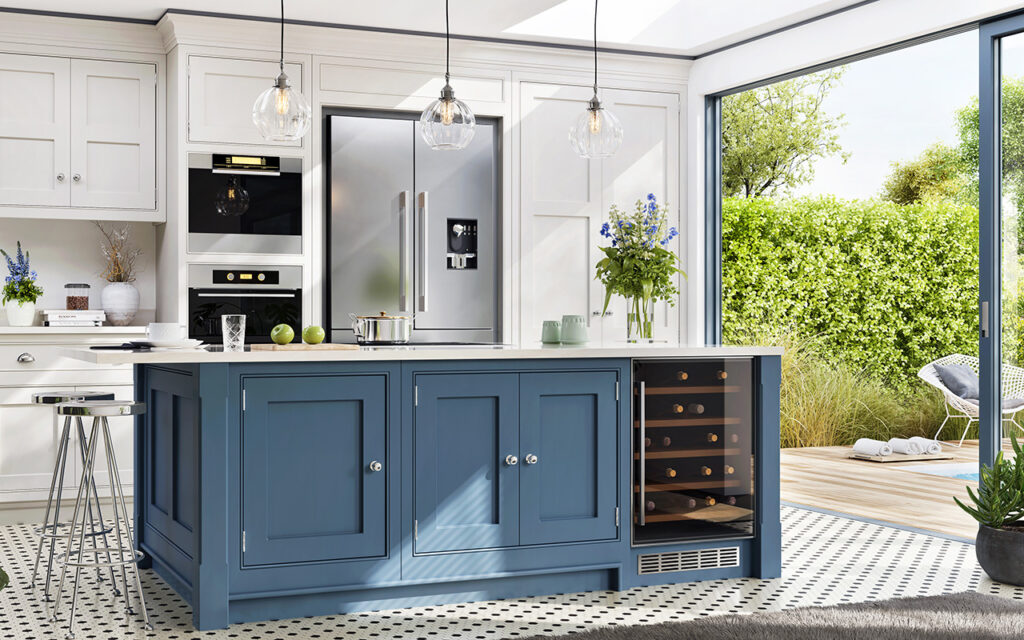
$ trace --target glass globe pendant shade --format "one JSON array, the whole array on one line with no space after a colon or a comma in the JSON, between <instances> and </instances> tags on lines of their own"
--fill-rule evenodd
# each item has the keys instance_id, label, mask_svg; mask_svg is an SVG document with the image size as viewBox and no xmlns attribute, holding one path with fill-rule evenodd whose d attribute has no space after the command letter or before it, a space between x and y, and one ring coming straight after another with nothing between
<instances>
[{"instance_id":1,"label":"glass globe pendant shade","mask_svg":"<svg viewBox=\"0 0 1024 640\"><path fill-rule=\"evenodd\" d=\"M586 111L579 116L569 130L569 139L572 146L578 155L587 158L603 158L613 156L620 147L623 137L623 131L620 121L609 111L603 108L595 96L590 102Z\"/></svg>"},{"instance_id":2,"label":"glass globe pendant shade","mask_svg":"<svg viewBox=\"0 0 1024 640\"><path fill-rule=\"evenodd\" d=\"M245 214L249 207L250 197L248 193L241 185L238 177L232 176L228 178L227 185L222 189L218 193L215 200L215 206L218 213L223 216L230 217L239 217Z\"/></svg>"},{"instance_id":3,"label":"glass globe pendant shade","mask_svg":"<svg viewBox=\"0 0 1024 640\"><path fill-rule=\"evenodd\" d=\"M470 108L463 102L455 98L452 88L446 84L439 99L432 102L422 113L420 119L422 137L431 148L437 150L460 150L466 148L474 137L476 120Z\"/></svg>"},{"instance_id":4,"label":"glass globe pendant shade","mask_svg":"<svg viewBox=\"0 0 1024 640\"><path fill-rule=\"evenodd\" d=\"M302 94L290 86L287 76L282 72L278 77L274 85L261 94L255 101L252 114L254 122L263 137L268 140L283 141L291 141L301 139L308 131L311 124L311 108Z\"/></svg>"}]
</instances>

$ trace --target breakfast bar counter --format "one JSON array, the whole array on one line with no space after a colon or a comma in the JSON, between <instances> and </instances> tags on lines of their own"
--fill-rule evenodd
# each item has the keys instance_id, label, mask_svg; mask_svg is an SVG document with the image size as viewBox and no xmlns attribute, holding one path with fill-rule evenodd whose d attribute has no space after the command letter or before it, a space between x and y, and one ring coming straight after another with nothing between
<instances>
[{"instance_id":1,"label":"breakfast bar counter","mask_svg":"<svg viewBox=\"0 0 1024 640\"><path fill-rule=\"evenodd\" d=\"M134 365L136 399L148 407L136 422L134 534L148 564L192 606L196 629L222 628L230 623L399 607L748 576L775 577L781 573L778 469L780 349L760 347L529 347L468 345L368 347L350 351L260 351L233 353L199 350L108 351L68 350L68 355L97 364Z\"/></svg>"}]
</instances>

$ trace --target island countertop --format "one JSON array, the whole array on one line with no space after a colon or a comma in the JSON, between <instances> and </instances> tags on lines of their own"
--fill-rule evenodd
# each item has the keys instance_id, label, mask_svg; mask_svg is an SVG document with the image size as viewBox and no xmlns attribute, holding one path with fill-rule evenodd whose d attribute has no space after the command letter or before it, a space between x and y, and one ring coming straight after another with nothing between
<instances>
[{"instance_id":1,"label":"island countertop","mask_svg":"<svg viewBox=\"0 0 1024 640\"><path fill-rule=\"evenodd\" d=\"M549 346L536 344L524 346L506 345L425 345L365 346L357 350L277 351L224 352L201 349L175 349L144 351L93 350L82 348L65 349L65 355L90 363L116 365L133 364L238 363L271 362L406 361L457 360L579 359L592 358L677 358L700 357L747 357L781 355L784 349L778 347L754 346L670 346L625 344L608 346Z\"/></svg>"}]
</instances>

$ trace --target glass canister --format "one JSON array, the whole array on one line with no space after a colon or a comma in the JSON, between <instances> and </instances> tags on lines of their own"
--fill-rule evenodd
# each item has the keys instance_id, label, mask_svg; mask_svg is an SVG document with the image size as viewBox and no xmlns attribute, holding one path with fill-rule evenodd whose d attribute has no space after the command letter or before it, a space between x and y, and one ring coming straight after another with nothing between
<instances>
[{"instance_id":1,"label":"glass canister","mask_svg":"<svg viewBox=\"0 0 1024 640\"><path fill-rule=\"evenodd\" d=\"M85 283L70 283L65 284L66 310L89 310L90 285Z\"/></svg>"}]
</instances>

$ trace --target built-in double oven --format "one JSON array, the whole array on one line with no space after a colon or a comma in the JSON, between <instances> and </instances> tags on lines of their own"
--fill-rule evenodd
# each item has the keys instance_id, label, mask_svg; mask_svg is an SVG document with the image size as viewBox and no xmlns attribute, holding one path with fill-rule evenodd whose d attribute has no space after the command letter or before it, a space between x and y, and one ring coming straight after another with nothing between
<instances>
[{"instance_id":1,"label":"built-in double oven","mask_svg":"<svg viewBox=\"0 0 1024 640\"><path fill-rule=\"evenodd\" d=\"M188 338L200 339L209 344L222 344L221 315L241 314L246 316L245 343L271 343L270 334L273 327L279 324L287 324L297 329L301 327L302 309L301 266L242 266L211 264L189 264L188 269Z\"/></svg>"},{"instance_id":2,"label":"built-in double oven","mask_svg":"<svg viewBox=\"0 0 1024 640\"><path fill-rule=\"evenodd\" d=\"M214 253L276 255L297 255L302 253L302 159L296 158L246 155L189 153L188 158L188 252L193 254Z\"/></svg>"}]
</instances>

